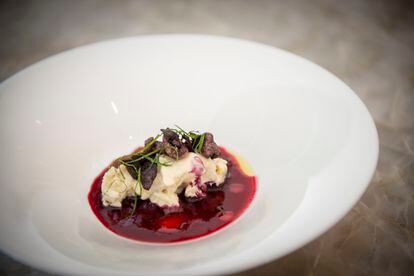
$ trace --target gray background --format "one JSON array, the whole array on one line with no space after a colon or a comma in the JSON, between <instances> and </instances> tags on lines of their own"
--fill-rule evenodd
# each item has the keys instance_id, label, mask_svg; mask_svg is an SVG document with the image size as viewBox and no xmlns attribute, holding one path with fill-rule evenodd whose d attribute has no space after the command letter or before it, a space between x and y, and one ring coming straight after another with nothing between
<instances>
[{"instance_id":1,"label":"gray background","mask_svg":"<svg viewBox=\"0 0 414 276\"><path fill-rule=\"evenodd\" d=\"M380 135L380 159L376 173L366 193L349 214L332 229L315 241L281 259L241 274L248 275L414 275L414 3L410 1L339 1L329 0L307 1L149 1L92 1L0 1L0 77L1 81L32 63L64 50L98 41L128 36L159 33L198 33L222 35L249 39L279 47L300 55L317 63L336 74L355 90L368 107L375 120ZM18 263L0 254L0 274L39 275L43 273Z\"/></svg>"}]
</instances>

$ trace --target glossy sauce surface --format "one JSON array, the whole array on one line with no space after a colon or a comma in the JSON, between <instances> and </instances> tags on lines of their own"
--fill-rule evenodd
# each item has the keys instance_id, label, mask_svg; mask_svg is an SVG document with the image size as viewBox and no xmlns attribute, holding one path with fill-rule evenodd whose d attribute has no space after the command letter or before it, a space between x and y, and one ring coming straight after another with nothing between
<instances>
[{"instance_id":1,"label":"glossy sauce surface","mask_svg":"<svg viewBox=\"0 0 414 276\"><path fill-rule=\"evenodd\" d=\"M242 170L236 158L227 151L221 147L222 154L221 158L229 160L228 177L224 184L209 190L206 197L200 201L192 202L180 194L180 207L163 209L147 200L138 202L135 214L131 215L134 203L134 198L128 198L123 201L122 208L104 207L101 198L101 188L102 178L107 169L95 178L88 196L89 203L95 215L109 230L121 236L138 241L161 243L178 242L201 237L212 233L224 227L240 216L250 204L256 191L256 177L246 175Z\"/></svg>"}]
</instances>

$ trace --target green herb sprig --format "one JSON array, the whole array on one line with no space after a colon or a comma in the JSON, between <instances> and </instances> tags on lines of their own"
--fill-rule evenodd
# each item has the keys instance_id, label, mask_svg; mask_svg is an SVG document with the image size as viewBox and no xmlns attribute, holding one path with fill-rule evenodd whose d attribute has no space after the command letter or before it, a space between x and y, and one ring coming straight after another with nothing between
<instances>
[{"instance_id":1,"label":"green herb sprig","mask_svg":"<svg viewBox=\"0 0 414 276\"><path fill-rule=\"evenodd\" d=\"M192 131L188 132L183 129L177 125L175 125L176 129L170 129L172 130L183 137L187 137L191 139L192 145L193 148L196 153L200 154L204 145L205 138L205 134L201 134L197 131Z\"/></svg>"},{"instance_id":2,"label":"green herb sprig","mask_svg":"<svg viewBox=\"0 0 414 276\"><path fill-rule=\"evenodd\" d=\"M138 193L136 191L137 186L139 186L140 190L140 191L139 195L142 196L143 186L142 188L141 175L141 169L139 166L138 171L135 167L136 172L138 176L137 175L137 180L136 184L134 188L134 203L133 208L129 216L130 218L136 211L138 200Z\"/></svg>"},{"instance_id":3,"label":"green herb sprig","mask_svg":"<svg viewBox=\"0 0 414 276\"><path fill-rule=\"evenodd\" d=\"M205 135L206 134L201 134L195 141L194 139L193 145L194 151L199 154L200 154L204 145Z\"/></svg>"}]
</instances>

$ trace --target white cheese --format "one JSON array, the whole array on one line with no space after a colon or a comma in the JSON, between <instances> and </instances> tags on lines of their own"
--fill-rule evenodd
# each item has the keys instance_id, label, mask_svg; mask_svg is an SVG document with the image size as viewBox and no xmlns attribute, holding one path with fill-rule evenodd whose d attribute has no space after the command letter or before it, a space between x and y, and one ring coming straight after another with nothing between
<instances>
[{"instance_id":1,"label":"white cheese","mask_svg":"<svg viewBox=\"0 0 414 276\"><path fill-rule=\"evenodd\" d=\"M104 206L108 206L121 207L122 200L126 197L134 194L132 189L137 181L132 178L129 174L125 166L122 165L118 168L112 167L107 171L103 177L101 188L102 196L102 201Z\"/></svg>"},{"instance_id":2,"label":"white cheese","mask_svg":"<svg viewBox=\"0 0 414 276\"><path fill-rule=\"evenodd\" d=\"M227 173L227 161L221 158L206 158L199 154L193 153L189 153L180 159L176 160L164 155L160 157L160 162L171 164L168 166L160 166L156 176L150 189L148 190L142 189L137 185L137 181L132 178L125 166L121 165L118 169L111 167L106 173L103 178L102 187L102 201L105 206L121 207L121 203L124 198L134 195L134 190L143 200L148 199L153 203L161 207L170 207L179 206L178 194L184 190L185 197L197 197L205 195L206 185L221 185L225 180Z\"/></svg>"}]
</instances>

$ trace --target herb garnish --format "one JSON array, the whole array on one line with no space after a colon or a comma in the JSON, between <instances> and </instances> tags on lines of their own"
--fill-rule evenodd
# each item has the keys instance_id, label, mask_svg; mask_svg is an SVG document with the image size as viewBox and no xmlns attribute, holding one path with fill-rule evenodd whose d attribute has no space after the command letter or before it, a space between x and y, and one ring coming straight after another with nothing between
<instances>
[{"instance_id":1,"label":"herb garnish","mask_svg":"<svg viewBox=\"0 0 414 276\"><path fill-rule=\"evenodd\" d=\"M172 130L178 134L182 136L182 138L186 140L190 140L192 148L193 148L194 152L200 154L204 145L205 137L205 133L201 134L197 131L193 131L187 132L177 125L174 126L178 129L170 129Z\"/></svg>"},{"instance_id":2,"label":"herb garnish","mask_svg":"<svg viewBox=\"0 0 414 276\"><path fill-rule=\"evenodd\" d=\"M195 139L193 143L193 147L195 152L200 154L204 145L205 135L206 134L202 134L198 136L197 139Z\"/></svg>"},{"instance_id":3,"label":"herb garnish","mask_svg":"<svg viewBox=\"0 0 414 276\"><path fill-rule=\"evenodd\" d=\"M132 210L130 215L128 216L131 217L135 212L137 207L138 197L138 193L136 191L137 186L139 185L140 191L139 195L141 196L142 194L143 186L142 188L141 177L141 168L140 168L136 171L137 173L137 181L134 190L134 201L133 210Z\"/></svg>"}]
</instances>

